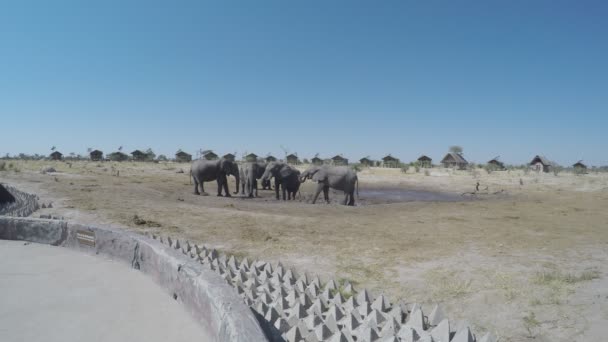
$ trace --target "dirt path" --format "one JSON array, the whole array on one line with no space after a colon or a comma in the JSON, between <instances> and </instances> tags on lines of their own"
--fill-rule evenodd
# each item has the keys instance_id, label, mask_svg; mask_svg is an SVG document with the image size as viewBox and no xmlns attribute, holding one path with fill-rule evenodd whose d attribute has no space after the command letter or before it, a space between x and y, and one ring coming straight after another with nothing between
<instances>
[{"instance_id":1,"label":"dirt path","mask_svg":"<svg viewBox=\"0 0 608 342\"><path fill-rule=\"evenodd\" d=\"M55 202L54 208L45 210L79 222L117 225L126 228L177 236L216 247L238 255L283 262L322 276L349 279L358 287L387 292L390 298L422 303L428 306L437 301L446 305L450 317L467 320L481 332L487 329L495 332L505 341L520 341L534 337L536 341L581 341L603 339L608 330L603 323L608 311L606 253L608 245L608 174L591 174L586 176L537 174L518 172L457 172L433 168L426 177L424 173L404 174L394 169L366 169L359 173L363 206L355 207L308 203L314 184L306 183L302 189L302 200L290 202L274 201L274 192L264 191L258 199L204 197L193 195L185 164L101 163L50 164L60 173L44 175L37 171L47 163L28 162L17 165L21 172L0 172L1 181L41 194L43 200ZM374 189L441 191L451 198L473 190L478 181L482 193L501 195L478 195L476 200L458 201L420 201L393 203L366 198L365 192ZM214 194L216 184L208 183L205 190ZM120 169L120 178L111 174ZM588 336L579 337L583 329Z\"/></svg>"}]
</instances>

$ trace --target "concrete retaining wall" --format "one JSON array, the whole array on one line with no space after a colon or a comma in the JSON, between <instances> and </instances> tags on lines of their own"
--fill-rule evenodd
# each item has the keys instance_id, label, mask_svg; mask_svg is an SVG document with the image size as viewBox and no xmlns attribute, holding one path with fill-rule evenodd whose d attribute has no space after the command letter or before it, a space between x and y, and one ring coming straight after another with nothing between
<instances>
[{"instance_id":1,"label":"concrete retaining wall","mask_svg":"<svg viewBox=\"0 0 608 342\"><path fill-rule=\"evenodd\" d=\"M216 341L227 342L239 341L246 342L267 340L255 316L233 289L216 273L195 260L168 246L162 244L150 238L120 230L71 224L65 221L23 218L0 216L0 239L29 241L74 249L91 254L103 254L113 259L122 261L145 273L164 288L190 312L212 336L216 336Z\"/></svg>"}]
</instances>

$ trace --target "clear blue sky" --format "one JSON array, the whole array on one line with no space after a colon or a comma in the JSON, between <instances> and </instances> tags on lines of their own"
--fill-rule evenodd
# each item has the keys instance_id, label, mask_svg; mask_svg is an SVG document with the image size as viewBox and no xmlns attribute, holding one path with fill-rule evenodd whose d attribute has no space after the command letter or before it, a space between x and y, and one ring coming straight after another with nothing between
<instances>
[{"instance_id":1,"label":"clear blue sky","mask_svg":"<svg viewBox=\"0 0 608 342\"><path fill-rule=\"evenodd\" d=\"M62 152L86 153L87 146L110 152L122 145L127 150L151 148L157 153L171 155L179 148L192 153L200 148L229 152L283 155L281 144L302 157L344 155L355 160L368 155L378 159L389 152L407 162L425 153L438 161L451 145L463 145L466 158L482 163L499 154L506 163L523 164L539 153L567 166L582 158L592 165L608 165L608 1L212 1L23 1L3 1L0 5L0 153L49 153L53 144Z\"/></svg>"}]
</instances>

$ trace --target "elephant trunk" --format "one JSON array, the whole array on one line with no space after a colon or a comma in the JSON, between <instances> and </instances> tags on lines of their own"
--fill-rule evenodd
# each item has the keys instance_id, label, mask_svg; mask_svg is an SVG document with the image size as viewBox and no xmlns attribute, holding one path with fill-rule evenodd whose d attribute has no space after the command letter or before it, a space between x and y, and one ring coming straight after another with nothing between
<instances>
[{"instance_id":1,"label":"elephant trunk","mask_svg":"<svg viewBox=\"0 0 608 342\"><path fill-rule=\"evenodd\" d=\"M234 173L234 176L236 180L236 192L235 190L234 194L238 194L239 192L240 179L239 172L235 172L237 173Z\"/></svg>"}]
</instances>

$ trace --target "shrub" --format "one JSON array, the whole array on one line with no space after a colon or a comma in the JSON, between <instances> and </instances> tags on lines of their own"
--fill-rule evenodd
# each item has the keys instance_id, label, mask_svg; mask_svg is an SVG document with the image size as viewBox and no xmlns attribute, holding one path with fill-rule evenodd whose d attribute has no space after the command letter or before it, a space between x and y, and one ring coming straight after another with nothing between
<instances>
[{"instance_id":1,"label":"shrub","mask_svg":"<svg viewBox=\"0 0 608 342\"><path fill-rule=\"evenodd\" d=\"M563 169L564 168L558 165L555 165L551 167L551 169L554 175L557 176Z\"/></svg>"},{"instance_id":2,"label":"shrub","mask_svg":"<svg viewBox=\"0 0 608 342\"><path fill-rule=\"evenodd\" d=\"M424 172L425 177L426 176L430 176L430 170L426 169Z\"/></svg>"},{"instance_id":3,"label":"shrub","mask_svg":"<svg viewBox=\"0 0 608 342\"><path fill-rule=\"evenodd\" d=\"M407 173L409 169L410 166L407 164L402 164L400 170L401 168L401 172L403 173Z\"/></svg>"}]
</instances>

